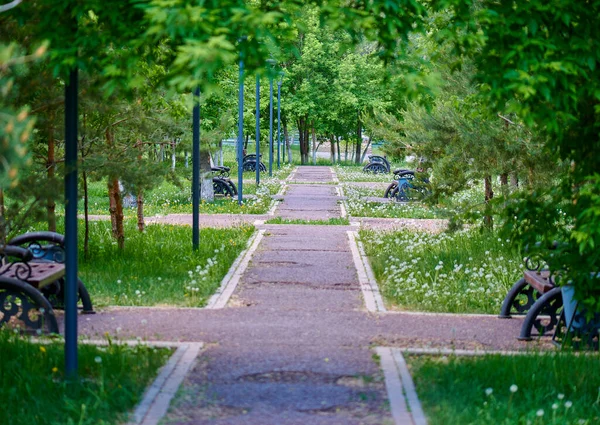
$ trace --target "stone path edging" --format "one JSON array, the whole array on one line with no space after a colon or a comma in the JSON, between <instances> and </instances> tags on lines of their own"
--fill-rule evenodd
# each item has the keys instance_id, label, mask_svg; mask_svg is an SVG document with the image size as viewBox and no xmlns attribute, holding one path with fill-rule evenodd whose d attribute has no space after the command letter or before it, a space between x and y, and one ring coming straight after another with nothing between
<instances>
[{"instance_id":1,"label":"stone path edging","mask_svg":"<svg viewBox=\"0 0 600 425\"><path fill-rule=\"evenodd\" d=\"M392 348L391 351L400 375L405 397L411 413L413 421L415 425L427 425L427 420L416 392L414 383L411 376L404 358L399 348Z\"/></svg>"},{"instance_id":2,"label":"stone path edging","mask_svg":"<svg viewBox=\"0 0 600 425\"><path fill-rule=\"evenodd\" d=\"M157 425L166 413L170 405L171 401L177 392L185 377L193 365L203 345L202 343L181 343L154 381L147 389L144 394L142 400L134 411L132 420L128 425Z\"/></svg>"},{"instance_id":3,"label":"stone path edging","mask_svg":"<svg viewBox=\"0 0 600 425\"><path fill-rule=\"evenodd\" d=\"M227 274L223 279L220 287L210 299L205 307L207 309L219 309L224 307L235 290L252 257L264 235L265 230L261 228L248 242L248 248L241 253L231 267Z\"/></svg>"},{"instance_id":4,"label":"stone path edging","mask_svg":"<svg viewBox=\"0 0 600 425\"><path fill-rule=\"evenodd\" d=\"M347 218L348 216L346 207L344 198L345 200L343 189L341 186L336 186L336 191L341 200L339 203L341 212L341 217L343 218Z\"/></svg>"},{"instance_id":5,"label":"stone path edging","mask_svg":"<svg viewBox=\"0 0 600 425\"><path fill-rule=\"evenodd\" d=\"M384 374L386 388L388 395L390 408L392 416L396 425L416 425L409 410L405 396L405 391L396 362L393 355L391 347L376 347L376 353L379 355L381 368Z\"/></svg>"},{"instance_id":6,"label":"stone path edging","mask_svg":"<svg viewBox=\"0 0 600 425\"><path fill-rule=\"evenodd\" d=\"M370 312L385 312L387 311L384 304L376 281L367 258L366 257L360 243L357 239L359 233L352 231L347 231L351 251L358 277L366 308Z\"/></svg>"}]
</instances>

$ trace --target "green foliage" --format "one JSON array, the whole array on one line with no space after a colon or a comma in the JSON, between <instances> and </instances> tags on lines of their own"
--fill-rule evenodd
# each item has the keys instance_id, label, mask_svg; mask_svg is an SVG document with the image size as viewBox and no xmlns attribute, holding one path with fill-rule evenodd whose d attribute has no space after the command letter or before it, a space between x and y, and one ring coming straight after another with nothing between
<instances>
[{"instance_id":1,"label":"green foliage","mask_svg":"<svg viewBox=\"0 0 600 425\"><path fill-rule=\"evenodd\" d=\"M13 90L16 76L27 76L27 62L34 60L42 56L46 49L45 45L40 46L32 55L25 56L16 43L6 44L0 43L0 143L0 188L15 187L19 181L19 174L25 166L31 164L31 158L26 145L33 130L35 119L29 115L29 110L27 106L16 107L9 102L14 96Z\"/></svg>"},{"instance_id":2,"label":"green foliage","mask_svg":"<svg viewBox=\"0 0 600 425\"><path fill-rule=\"evenodd\" d=\"M548 262L552 269L565 275L561 282L576 285L576 297L593 311L600 311L600 285L595 277L600 265L596 247L600 244L596 211L599 180L595 176L600 166L600 106L600 69L597 65L600 60L600 41L596 35L600 22L600 1L550 3L539 1L521 3L487 2L475 5L462 2L453 4L453 28L466 28L449 36L456 46L472 58L478 70L477 79L482 85L481 97L493 107L513 112L533 131L544 136L547 151L555 153L564 162L572 164L569 173L564 175L561 183L540 194L536 193L516 201L508 210L507 230L534 249L532 242L541 242L538 251ZM549 250L553 241L558 241L559 251Z\"/></svg>"},{"instance_id":3,"label":"green foliage","mask_svg":"<svg viewBox=\"0 0 600 425\"><path fill-rule=\"evenodd\" d=\"M3 401L3 422L12 425L38 424L42 425L67 424L95 425L121 423L141 399L143 391L169 356L170 350L138 346L132 347L111 343L105 347L80 344L78 349L79 379L70 382L64 378L64 342L34 344L5 329L0 334L0 362L3 372L0 378L0 396Z\"/></svg>"}]
</instances>

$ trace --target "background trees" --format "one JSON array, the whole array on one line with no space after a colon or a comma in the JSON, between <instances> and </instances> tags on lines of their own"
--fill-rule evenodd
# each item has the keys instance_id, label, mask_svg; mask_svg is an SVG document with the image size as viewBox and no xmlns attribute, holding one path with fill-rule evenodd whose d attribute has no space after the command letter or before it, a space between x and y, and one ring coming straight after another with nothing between
<instances>
[{"instance_id":1,"label":"background trees","mask_svg":"<svg viewBox=\"0 0 600 425\"><path fill-rule=\"evenodd\" d=\"M188 128L183 118L192 102L185 102L193 88L201 86L206 113L205 133L215 135L233 122L229 106L235 103L235 65L243 57L249 77L266 71L267 60L274 57L286 72L283 90L286 131L295 125L300 135L302 163L309 163L308 146L329 139L340 160L339 139L353 140L354 161L362 160L362 132L387 139L389 154L410 154L430 162L438 195L453 193L475 179L486 182L482 202L489 202L496 179L505 188L511 180L525 190L514 203L503 204L509 213L507 226L522 242L565 240L564 260L555 267L579 271L581 279L595 286L588 272L599 269L597 246L600 242L599 149L600 80L599 1L546 3L539 0L520 4L485 1L383 2L326 0L307 5L301 1L265 2L235 0L198 2L189 0L109 1L90 0L59 3L41 0L24 3L0 15L2 54L0 73L2 85L2 183L21 204L31 183L17 187L16 176L23 182L29 177L21 168L31 156L39 161L28 173L35 182L52 182L61 172L61 92L67 70L75 66L85 73L81 94L90 109L84 113L87 136L81 142L84 163L92 167L94 154L112 163L105 175L113 191L120 179L137 195L151 183L126 171L150 164L154 145L181 138L184 147ZM43 42L49 43L48 54L33 66L36 72L27 77L21 63L45 52L36 48ZM54 226L54 196L43 190L45 198L30 194L35 201L43 199L50 229ZM115 238L120 239L118 197L115 192ZM551 216L556 226L546 225Z\"/></svg>"}]
</instances>

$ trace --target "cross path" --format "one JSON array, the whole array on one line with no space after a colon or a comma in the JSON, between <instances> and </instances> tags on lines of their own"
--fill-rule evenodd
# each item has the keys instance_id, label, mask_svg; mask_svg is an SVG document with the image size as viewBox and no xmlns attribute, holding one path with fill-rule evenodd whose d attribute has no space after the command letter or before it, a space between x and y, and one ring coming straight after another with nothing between
<instances>
[{"instance_id":1,"label":"cross path","mask_svg":"<svg viewBox=\"0 0 600 425\"><path fill-rule=\"evenodd\" d=\"M482 349L520 349L514 337L519 329L519 321L502 321L490 316L461 316L367 311L348 233L357 229L350 226L296 225L261 225L264 235L228 304L222 309L115 308L85 319L80 326L82 333L91 336L119 332L120 338L137 337L175 341L203 341L205 348L185 380L183 391L169 411L163 424L253 424L257 425L382 424L413 424L417 422L406 407L402 392L387 380L386 360L375 351L376 346ZM320 220L342 216L332 170L326 167L300 167L292 178L276 215L284 218Z\"/></svg>"}]
</instances>

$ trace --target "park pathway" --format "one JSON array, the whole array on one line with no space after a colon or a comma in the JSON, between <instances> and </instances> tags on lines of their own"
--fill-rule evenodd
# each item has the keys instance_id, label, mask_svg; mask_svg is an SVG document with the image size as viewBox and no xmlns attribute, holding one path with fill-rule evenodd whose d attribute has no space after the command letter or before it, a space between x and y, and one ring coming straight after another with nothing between
<instances>
[{"instance_id":1,"label":"park pathway","mask_svg":"<svg viewBox=\"0 0 600 425\"><path fill-rule=\"evenodd\" d=\"M176 341L201 341L206 344L197 364L186 378L182 395L173 405L162 423L183 425L200 424L309 425L332 424L414 424L408 410L391 413L386 386L374 346L482 349L523 349L514 337L518 332L520 321L502 321L490 316L465 316L372 312L366 310L347 232L358 230L353 226L299 225L259 225L264 235L227 306L221 309L112 308L80 320L81 333L91 336L118 332L122 338L136 337ZM324 220L342 216L332 170L327 167L299 167L291 180L275 215L287 219Z\"/></svg>"}]
</instances>

